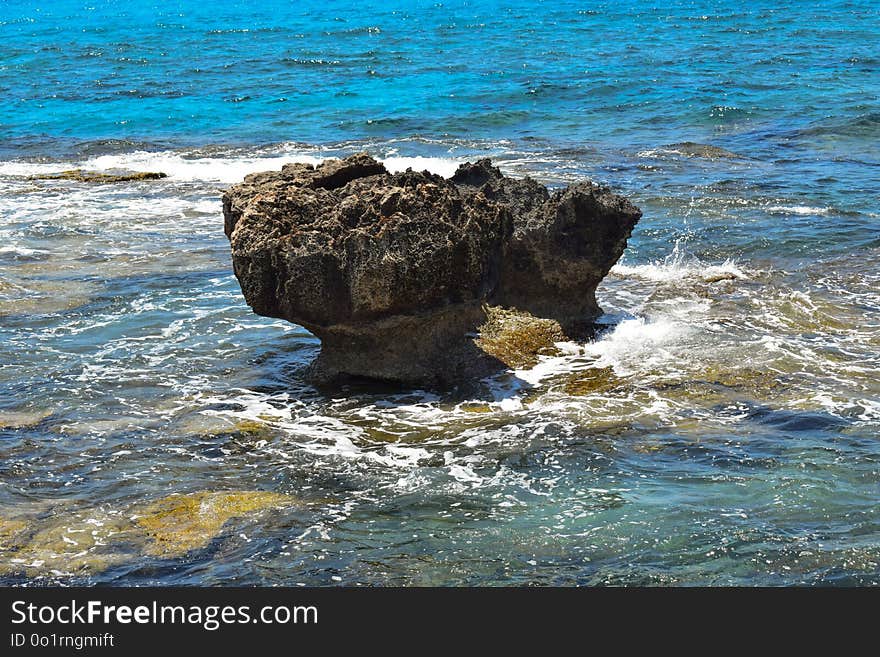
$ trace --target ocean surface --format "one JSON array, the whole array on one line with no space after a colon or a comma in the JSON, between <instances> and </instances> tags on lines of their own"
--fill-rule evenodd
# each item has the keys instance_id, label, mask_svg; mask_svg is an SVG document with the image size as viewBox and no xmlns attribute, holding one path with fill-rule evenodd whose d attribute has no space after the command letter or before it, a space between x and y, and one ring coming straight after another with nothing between
<instances>
[{"instance_id":1,"label":"ocean surface","mask_svg":"<svg viewBox=\"0 0 880 657\"><path fill-rule=\"evenodd\" d=\"M874 1L496 2L261 1L256 2L9 0L0 3L0 584L233 585L880 585L880 8ZM410 166L450 175L460 162L489 156L512 176L530 175L553 187L584 178L606 182L644 211L624 257L599 288L602 330L593 342L564 345L564 355L486 381L478 394L373 388L316 390L305 374L320 345L305 329L250 313L233 275L218 195L247 173L366 150L397 171ZM163 179L102 185L34 177L75 168L165 172Z\"/></svg>"}]
</instances>

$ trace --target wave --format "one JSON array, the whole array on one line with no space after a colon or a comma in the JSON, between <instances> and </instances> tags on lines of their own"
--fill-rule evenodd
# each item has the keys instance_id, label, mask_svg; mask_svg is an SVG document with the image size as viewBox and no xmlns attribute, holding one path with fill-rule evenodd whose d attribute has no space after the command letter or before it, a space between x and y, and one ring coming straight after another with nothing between
<instances>
[{"instance_id":1,"label":"wave","mask_svg":"<svg viewBox=\"0 0 880 657\"><path fill-rule=\"evenodd\" d=\"M597 340L583 344L569 343L558 343L564 354L560 356L543 358L534 368L516 370L516 376L531 386L539 386L544 382L565 375L596 368L600 369L610 367L617 376L627 376L638 372L647 373L656 368L674 369L680 360L679 348L683 348L684 342L696 329L684 318L659 315L655 317L638 317L624 319L608 330ZM692 304L683 304L682 315L696 310Z\"/></svg>"},{"instance_id":2,"label":"wave","mask_svg":"<svg viewBox=\"0 0 880 657\"><path fill-rule=\"evenodd\" d=\"M691 282L716 282L722 280L745 279L749 278L748 274L733 260L729 259L720 264L708 265L698 259L694 258L685 262L679 259L638 265L630 265L619 263L613 267L610 273L620 278L633 278L653 282L664 283Z\"/></svg>"},{"instance_id":3,"label":"wave","mask_svg":"<svg viewBox=\"0 0 880 657\"><path fill-rule=\"evenodd\" d=\"M839 119L836 118L829 122L821 122L804 129L796 131L795 135L804 136L836 136L865 138L870 137L876 137L880 131L880 111L873 111Z\"/></svg>"},{"instance_id":4,"label":"wave","mask_svg":"<svg viewBox=\"0 0 880 657\"><path fill-rule=\"evenodd\" d=\"M419 156L415 157L389 157L384 159L379 158L390 172L399 172L411 168L419 171L426 170L444 177L451 177L455 172L460 164L465 163L463 159L444 158L424 157Z\"/></svg>"},{"instance_id":5,"label":"wave","mask_svg":"<svg viewBox=\"0 0 880 657\"><path fill-rule=\"evenodd\" d=\"M21 246L11 245L0 246L0 259L7 258L14 260L24 260L29 261L45 259L51 252L42 249L34 249Z\"/></svg>"},{"instance_id":6,"label":"wave","mask_svg":"<svg viewBox=\"0 0 880 657\"><path fill-rule=\"evenodd\" d=\"M678 344L695 330L690 324L668 316L660 316L653 318L639 317L625 320L616 325L611 331L594 342L585 344L585 353L596 358L595 366L611 366L618 373L647 370L661 363L676 359L666 350L672 346Z\"/></svg>"},{"instance_id":7,"label":"wave","mask_svg":"<svg viewBox=\"0 0 880 657\"><path fill-rule=\"evenodd\" d=\"M69 169L106 170L122 170L140 172L161 172L167 174L170 181L201 181L231 184L240 181L248 174L271 170L280 170L283 165L296 162L316 165L329 157L317 149L307 151L281 148L273 153L257 155L213 156L193 157L186 151L173 151L169 150L156 152L140 150L131 152L106 154L65 162L34 162L15 160L0 162L0 176L23 177L54 173ZM460 158L430 157L423 156L403 157L394 155L380 159L391 172L399 172L408 169L425 170L447 177L451 176L464 160Z\"/></svg>"},{"instance_id":8,"label":"wave","mask_svg":"<svg viewBox=\"0 0 880 657\"><path fill-rule=\"evenodd\" d=\"M782 205L775 205L766 208L766 211L771 214L804 215L828 215L836 212L832 208L801 205L786 206Z\"/></svg>"}]
</instances>

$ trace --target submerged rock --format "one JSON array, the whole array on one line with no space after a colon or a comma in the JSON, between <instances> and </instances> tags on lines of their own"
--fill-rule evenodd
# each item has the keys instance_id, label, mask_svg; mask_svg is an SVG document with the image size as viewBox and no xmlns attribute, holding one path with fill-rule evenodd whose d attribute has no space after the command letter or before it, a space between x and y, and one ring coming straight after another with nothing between
<instances>
[{"instance_id":1,"label":"submerged rock","mask_svg":"<svg viewBox=\"0 0 880 657\"><path fill-rule=\"evenodd\" d=\"M137 510L137 527L148 535L151 540L146 549L147 554L166 557L179 556L194 549L205 547L229 519L243 516L266 509L293 505L294 499L287 495L264 491L229 491L225 492L202 492L184 495L173 495L159 500Z\"/></svg>"},{"instance_id":2,"label":"submerged rock","mask_svg":"<svg viewBox=\"0 0 880 657\"><path fill-rule=\"evenodd\" d=\"M80 169L76 169L53 173L30 175L29 180L68 180L91 183L111 183L151 180L166 178L167 174L159 172L113 171L92 171Z\"/></svg>"},{"instance_id":3,"label":"submerged rock","mask_svg":"<svg viewBox=\"0 0 880 657\"><path fill-rule=\"evenodd\" d=\"M91 299L90 294L95 287L93 283L80 280L56 280L48 279L40 280L34 277L12 277L19 272L9 269L5 270L10 272L9 279L0 282L0 317L31 314L47 314L66 311L85 304ZM39 263L40 269L47 271L53 267L57 268L56 263Z\"/></svg>"},{"instance_id":4,"label":"submerged rock","mask_svg":"<svg viewBox=\"0 0 880 657\"><path fill-rule=\"evenodd\" d=\"M603 394L622 387L623 382L615 373L611 366L590 368L571 374L563 387L567 395L582 396L593 394Z\"/></svg>"},{"instance_id":5,"label":"submerged rock","mask_svg":"<svg viewBox=\"0 0 880 657\"><path fill-rule=\"evenodd\" d=\"M0 512L0 575L23 573L31 576L49 573L60 575L86 575L100 572L117 565L136 561L144 556L163 558L179 558L194 550L205 548L233 521L272 508L292 507L300 502L289 495L264 491L202 491L188 494L177 494L121 510L90 508L26 517L4 517Z\"/></svg>"},{"instance_id":6,"label":"submerged rock","mask_svg":"<svg viewBox=\"0 0 880 657\"><path fill-rule=\"evenodd\" d=\"M744 159L742 156L723 148L707 144L703 144L689 141L669 145L666 147L672 151L687 157L693 157L709 159Z\"/></svg>"},{"instance_id":7,"label":"submerged rock","mask_svg":"<svg viewBox=\"0 0 880 657\"><path fill-rule=\"evenodd\" d=\"M44 420L52 415L52 412L48 410L43 410L32 412L20 412L0 411L0 430L29 428L37 426Z\"/></svg>"},{"instance_id":8,"label":"submerged rock","mask_svg":"<svg viewBox=\"0 0 880 657\"><path fill-rule=\"evenodd\" d=\"M130 525L125 518L98 509L66 511L43 519L30 518L26 521L21 519L0 521L2 528L17 527L15 533L6 535L0 547L0 574L23 573L32 576L47 574L85 574L102 571L132 559Z\"/></svg>"},{"instance_id":9,"label":"submerged rock","mask_svg":"<svg viewBox=\"0 0 880 657\"><path fill-rule=\"evenodd\" d=\"M27 529L27 524L24 520L16 519L8 519L0 517L0 550L7 550L12 548L17 543L17 537Z\"/></svg>"},{"instance_id":10,"label":"submerged rock","mask_svg":"<svg viewBox=\"0 0 880 657\"><path fill-rule=\"evenodd\" d=\"M515 369L534 366L542 355L555 356L561 353L555 343L568 339L558 321L547 319L537 318L528 313L496 307L486 308L487 320L480 328L480 333L476 343L483 351L499 360L509 367Z\"/></svg>"},{"instance_id":11,"label":"submerged rock","mask_svg":"<svg viewBox=\"0 0 880 657\"><path fill-rule=\"evenodd\" d=\"M281 171L252 174L223 194L225 232L231 243L234 269L248 304L257 314L285 319L303 326L322 339L322 350L312 369L318 381L363 377L412 384L445 385L506 366L499 343L497 321L488 321L493 335L474 340L487 320L486 305L519 309L512 317L522 324L523 313L556 322L560 339L580 332L600 313L594 289L621 255L641 213L635 206L601 186L586 181L552 193L532 179L508 179L487 160L462 165L450 180L427 172L388 173L382 165L364 153L318 165L288 164Z\"/></svg>"},{"instance_id":12,"label":"submerged rock","mask_svg":"<svg viewBox=\"0 0 880 657\"><path fill-rule=\"evenodd\" d=\"M736 280L740 277L736 273L732 272L722 272L720 273L708 274L703 277L703 281L707 283L715 283L725 281Z\"/></svg>"}]
</instances>

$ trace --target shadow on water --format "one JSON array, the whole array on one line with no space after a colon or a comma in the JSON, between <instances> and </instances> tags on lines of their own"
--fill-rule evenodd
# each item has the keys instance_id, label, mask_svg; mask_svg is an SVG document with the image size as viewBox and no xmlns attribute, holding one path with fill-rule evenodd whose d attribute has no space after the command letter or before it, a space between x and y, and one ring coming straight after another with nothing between
<instances>
[{"instance_id":1,"label":"shadow on water","mask_svg":"<svg viewBox=\"0 0 880 657\"><path fill-rule=\"evenodd\" d=\"M265 371L265 380L273 382L269 385L263 385L251 388L257 392L270 393L288 390L293 387L326 402L343 398L356 399L363 402L379 403L387 407L409 405L416 401L431 401L443 404L455 404L467 401L476 402L497 402L527 393L534 388L531 384L517 376L505 363L481 350L473 342L469 346L471 359L480 359L479 375L465 374L459 379L448 384L418 385L356 375L346 375L327 380L315 378L313 369L321 349L320 339L297 326L298 341L284 343L282 348L262 353L251 361ZM500 376L509 380L505 386L498 386L496 382ZM306 335L313 339L304 345L301 338Z\"/></svg>"},{"instance_id":2,"label":"shadow on water","mask_svg":"<svg viewBox=\"0 0 880 657\"><path fill-rule=\"evenodd\" d=\"M820 411L796 411L784 409L779 409L755 404L750 406L746 419L775 429L784 432L824 432L838 430L852 423L848 420Z\"/></svg>"},{"instance_id":3,"label":"shadow on water","mask_svg":"<svg viewBox=\"0 0 880 657\"><path fill-rule=\"evenodd\" d=\"M521 396L534 389L533 385L515 375L512 371L505 372L506 367L501 363L495 376L504 375L510 382L503 387L493 385L493 378L465 379L447 387L418 387L362 377L348 377L343 380L327 383L312 383L315 389L328 401L342 397L353 398L366 402L381 402L383 406L388 407L411 405L414 401L433 401L442 404L456 404L465 402L490 403ZM309 367L302 369L302 376L309 380Z\"/></svg>"}]
</instances>

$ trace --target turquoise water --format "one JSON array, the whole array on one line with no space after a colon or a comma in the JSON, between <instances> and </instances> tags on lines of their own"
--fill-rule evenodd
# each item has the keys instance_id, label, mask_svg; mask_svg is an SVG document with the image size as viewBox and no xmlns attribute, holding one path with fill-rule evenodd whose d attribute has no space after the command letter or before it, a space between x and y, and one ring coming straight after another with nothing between
<instances>
[{"instance_id":1,"label":"turquoise water","mask_svg":"<svg viewBox=\"0 0 880 657\"><path fill-rule=\"evenodd\" d=\"M880 12L875 3L576 2L378 2L144 3L11 0L0 9L0 583L409 585L490 584L880 584L880 53ZM531 175L552 186L587 177L609 183L645 211L626 254L599 289L604 331L591 343L566 345L564 355L486 381L479 391L316 390L304 376L318 342L299 327L251 315L232 275L218 192L247 173L366 150L396 169L412 166L449 174L462 161L490 155L511 175ZM155 501L211 491L272 491L288 502L232 515L192 544L163 551L132 529ZM30 177L78 167L166 172L164 180L100 186ZM599 373L609 385L584 386Z\"/></svg>"}]
</instances>

